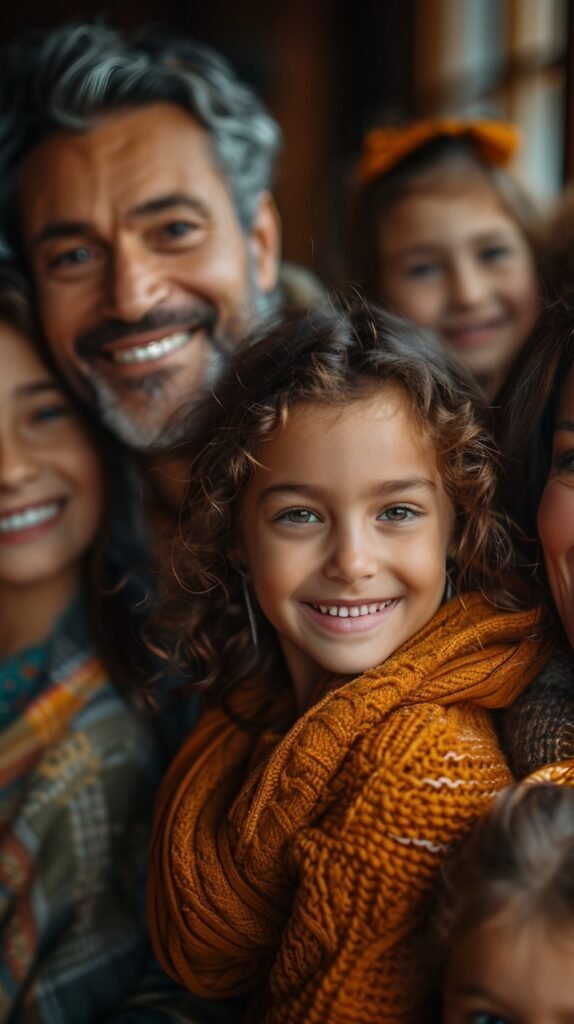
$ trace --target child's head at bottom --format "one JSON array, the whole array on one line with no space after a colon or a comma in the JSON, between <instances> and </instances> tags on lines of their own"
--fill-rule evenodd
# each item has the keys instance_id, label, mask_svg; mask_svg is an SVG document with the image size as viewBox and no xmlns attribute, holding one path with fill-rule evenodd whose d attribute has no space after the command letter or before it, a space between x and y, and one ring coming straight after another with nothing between
<instances>
[{"instance_id":1,"label":"child's head at bottom","mask_svg":"<svg viewBox=\"0 0 574 1024\"><path fill-rule=\"evenodd\" d=\"M448 562L455 586L488 586L491 567L503 561L508 541L498 522L494 504L495 468L492 446L476 407L473 386L463 371L420 330L372 306L345 313L301 317L276 327L267 337L242 348L201 411L204 421L194 427L192 482L183 510L182 542L175 556L176 589L179 593L180 619L169 628L176 629L193 678L211 683L223 678L229 683L273 664L285 666L302 702L324 671L352 677L380 664L431 620L445 597ZM181 588L195 595L183 606Z\"/></svg>"},{"instance_id":2,"label":"child's head at bottom","mask_svg":"<svg viewBox=\"0 0 574 1024\"><path fill-rule=\"evenodd\" d=\"M525 783L507 788L498 797L489 813L481 819L454 859L448 873L439 920L439 929L444 945L446 963L443 981L443 1024L561 1024L574 1018L574 788L548 783Z\"/></svg>"}]
</instances>

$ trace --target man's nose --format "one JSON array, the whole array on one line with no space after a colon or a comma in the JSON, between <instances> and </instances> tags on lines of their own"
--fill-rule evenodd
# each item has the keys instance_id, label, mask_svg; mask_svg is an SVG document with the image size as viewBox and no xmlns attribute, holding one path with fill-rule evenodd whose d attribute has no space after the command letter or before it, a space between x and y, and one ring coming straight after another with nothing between
<instances>
[{"instance_id":1,"label":"man's nose","mask_svg":"<svg viewBox=\"0 0 574 1024\"><path fill-rule=\"evenodd\" d=\"M329 579L351 584L363 579L368 579L375 575L378 569L378 560L375 550L374 539L370 537L367 529L354 527L344 529L338 532L334 538L325 565L325 574Z\"/></svg>"},{"instance_id":2,"label":"man's nose","mask_svg":"<svg viewBox=\"0 0 574 1024\"><path fill-rule=\"evenodd\" d=\"M161 303L167 297L167 284L162 273L160 260L157 255L148 249L142 239L136 238L118 240L115 245L111 265L105 315L111 318L132 322L138 320Z\"/></svg>"},{"instance_id":3,"label":"man's nose","mask_svg":"<svg viewBox=\"0 0 574 1024\"><path fill-rule=\"evenodd\" d=\"M0 489L7 490L16 490L34 478L38 472L38 467L33 450L24 440L14 435L5 435L0 438Z\"/></svg>"}]
</instances>

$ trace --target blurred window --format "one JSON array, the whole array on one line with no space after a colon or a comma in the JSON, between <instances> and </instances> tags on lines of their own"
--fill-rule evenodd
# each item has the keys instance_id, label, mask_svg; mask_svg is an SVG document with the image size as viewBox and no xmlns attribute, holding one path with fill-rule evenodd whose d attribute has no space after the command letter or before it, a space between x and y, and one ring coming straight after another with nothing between
<instances>
[{"instance_id":1,"label":"blurred window","mask_svg":"<svg viewBox=\"0 0 574 1024\"><path fill-rule=\"evenodd\" d=\"M492 116L513 121L524 130L524 142L515 162L515 170L541 197L551 197L562 186L565 142L568 18L568 0L417 0L415 12L415 100L418 116L453 115Z\"/></svg>"}]
</instances>

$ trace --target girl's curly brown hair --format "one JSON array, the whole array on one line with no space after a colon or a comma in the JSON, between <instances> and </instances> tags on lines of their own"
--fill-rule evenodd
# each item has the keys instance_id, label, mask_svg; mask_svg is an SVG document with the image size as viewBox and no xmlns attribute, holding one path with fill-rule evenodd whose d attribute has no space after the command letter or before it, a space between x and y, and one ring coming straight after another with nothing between
<instances>
[{"instance_id":1,"label":"girl's curly brown hair","mask_svg":"<svg viewBox=\"0 0 574 1024\"><path fill-rule=\"evenodd\" d=\"M495 451L482 414L478 394L470 377L428 334L380 308L364 304L347 312L301 314L274 327L264 338L241 345L212 392L191 415L187 433L194 440L178 450L189 461L190 478L168 574L167 593L156 621L156 642L170 653L191 680L219 693L251 675L273 668L273 678L284 678L285 671L273 630L256 608L258 646L252 642L240 571L234 556L240 500L252 476L261 445L285 425L293 408L307 402L339 407L389 388L398 389L408 402L419 431L433 447L445 489L454 509L453 569L449 574L458 591L478 588L497 602L518 591L509 575L512 549L509 533L496 508L497 465Z\"/></svg>"}]
</instances>

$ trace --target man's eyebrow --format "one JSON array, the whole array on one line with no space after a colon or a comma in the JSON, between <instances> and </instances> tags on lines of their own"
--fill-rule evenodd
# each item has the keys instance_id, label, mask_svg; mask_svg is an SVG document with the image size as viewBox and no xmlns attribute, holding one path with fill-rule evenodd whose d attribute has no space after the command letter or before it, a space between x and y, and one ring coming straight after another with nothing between
<instances>
[{"instance_id":1,"label":"man's eyebrow","mask_svg":"<svg viewBox=\"0 0 574 1024\"><path fill-rule=\"evenodd\" d=\"M134 207L128 211L128 217L137 218L144 217L169 210L178 207L185 207L198 215L206 218L210 216L210 211L206 204L198 198L182 193L173 193L152 198ZM92 226L88 221L59 219L48 223L36 234L32 238L32 247L37 248L47 241L81 236L89 234L92 230Z\"/></svg>"},{"instance_id":2,"label":"man's eyebrow","mask_svg":"<svg viewBox=\"0 0 574 1024\"><path fill-rule=\"evenodd\" d=\"M55 239L77 237L88 233L90 229L87 222L66 220L59 220L48 223L38 232L32 237L31 242L33 248L37 248L46 242Z\"/></svg>"},{"instance_id":3,"label":"man's eyebrow","mask_svg":"<svg viewBox=\"0 0 574 1024\"><path fill-rule=\"evenodd\" d=\"M570 431L574 432L574 421L568 420L563 420L555 425L554 429L555 431L564 430Z\"/></svg>"},{"instance_id":4,"label":"man's eyebrow","mask_svg":"<svg viewBox=\"0 0 574 1024\"><path fill-rule=\"evenodd\" d=\"M185 207L205 217L209 216L210 212L209 208L203 201L196 197L183 193L173 193L152 198L134 207L129 211L128 216L133 217L143 217L152 214L165 211L175 207Z\"/></svg>"},{"instance_id":5,"label":"man's eyebrow","mask_svg":"<svg viewBox=\"0 0 574 1024\"><path fill-rule=\"evenodd\" d=\"M422 477L400 479L383 481L375 483L367 492L365 497L382 498L391 497L395 494L417 489L436 490L436 485L432 480ZM262 491L259 497L260 502L274 495L291 493L309 497L328 497L330 490L313 485L303 484L287 481L286 482L270 486Z\"/></svg>"}]
</instances>

